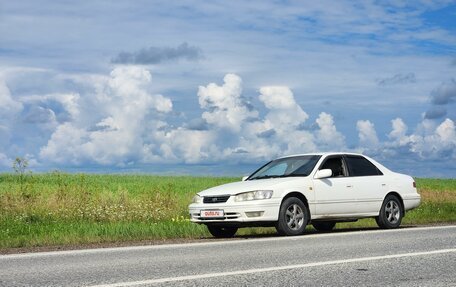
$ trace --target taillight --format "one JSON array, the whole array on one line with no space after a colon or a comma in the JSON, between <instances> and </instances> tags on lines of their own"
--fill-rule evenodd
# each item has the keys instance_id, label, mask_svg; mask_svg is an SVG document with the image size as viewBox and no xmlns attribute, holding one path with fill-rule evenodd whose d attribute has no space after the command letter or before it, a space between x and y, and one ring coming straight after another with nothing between
<instances>
[{"instance_id":1,"label":"taillight","mask_svg":"<svg viewBox=\"0 0 456 287\"><path fill-rule=\"evenodd\" d=\"M416 183L417 182L413 181L413 187L416 188Z\"/></svg>"}]
</instances>

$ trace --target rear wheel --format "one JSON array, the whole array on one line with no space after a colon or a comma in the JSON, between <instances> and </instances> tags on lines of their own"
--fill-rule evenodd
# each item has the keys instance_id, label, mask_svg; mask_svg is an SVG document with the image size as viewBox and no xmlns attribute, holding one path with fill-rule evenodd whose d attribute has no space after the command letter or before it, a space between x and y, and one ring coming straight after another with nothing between
<instances>
[{"instance_id":1,"label":"rear wheel","mask_svg":"<svg viewBox=\"0 0 456 287\"><path fill-rule=\"evenodd\" d=\"M318 231L327 232L331 231L335 226L336 222L328 221L324 222L313 222L312 224L314 228Z\"/></svg>"},{"instance_id":2,"label":"rear wheel","mask_svg":"<svg viewBox=\"0 0 456 287\"><path fill-rule=\"evenodd\" d=\"M238 229L237 227L232 227L216 226L208 225L207 227L209 231L214 237L219 238L229 238L233 237L236 233Z\"/></svg>"},{"instance_id":3,"label":"rear wheel","mask_svg":"<svg viewBox=\"0 0 456 287\"><path fill-rule=\"evenodd\" d=\"M400 200L396 196L392 195L388 195L385 199L383 203L378 217L376 217L376 221L379 227L386 229L396 228L400 226L402 218L404 213Z\"/></svg>"},{"instance_id":4,"label":"rear wheel","mask_svg":"<svg viewBox=\"0 0 456 287\"><path fill-rule=\"evenodd\" d=\"M291 197L284 200L280 208L279 215L279 219L276 225L276 229L280 235L292 236L299 235L303 234L307 224L309 220L309 215L308 210L304 203L300 199L293 197Z\"/></svg>"}]
</instances>

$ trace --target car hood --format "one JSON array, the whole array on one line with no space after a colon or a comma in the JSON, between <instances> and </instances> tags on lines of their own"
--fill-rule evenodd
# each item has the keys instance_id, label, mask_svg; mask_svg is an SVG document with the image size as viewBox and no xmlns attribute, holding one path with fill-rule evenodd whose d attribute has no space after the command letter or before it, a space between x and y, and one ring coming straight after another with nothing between
<instances>
[{"instance_id":1,"label":"car hood","mask_svg":"<svg viewBox=\"0 0 456 287\"><path fill-rule=\"evenodd\" d=\"M203 196L228 195L233 195L244 192L258 190L274 190L277 186L287 182L293 181L299 179L295 177L289 177L287 178L276 178L253 180L243 181L230 183L218 186L204 190L198 193L198 195Z\"/></svg>"}]
</instances>

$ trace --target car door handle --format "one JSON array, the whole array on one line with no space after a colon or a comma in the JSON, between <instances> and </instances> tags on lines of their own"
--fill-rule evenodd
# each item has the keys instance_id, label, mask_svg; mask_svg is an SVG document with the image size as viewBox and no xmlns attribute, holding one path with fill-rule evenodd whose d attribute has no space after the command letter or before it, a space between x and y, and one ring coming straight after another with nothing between
<instances>
[{"instance_id":1,"label":"car door handle","mask_svg":"<svg viewBox=\"0 0 456 287\"><path fill-rule=\"evenodd\" d=\"M352 188L354 186L352 185L346 185L347 188Z\"/></svg>"}]
</instances>

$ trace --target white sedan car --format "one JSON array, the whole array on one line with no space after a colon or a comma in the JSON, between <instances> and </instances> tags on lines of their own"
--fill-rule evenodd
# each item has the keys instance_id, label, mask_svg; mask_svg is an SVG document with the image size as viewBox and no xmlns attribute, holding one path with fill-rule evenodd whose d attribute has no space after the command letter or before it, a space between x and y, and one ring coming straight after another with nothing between
<instances>
[{"instance_id":1,"label":"white sedan car","mask_svg":"<svg viewBox=\"0 0 456 287\"><path fill-rule=\"evenodd\" d=\"M192 222L206 225L213 237L232 237L240 227L264 226L275 226L280 235L299 235L303 233L307 224L311 223L318 231L331 231L337 222L355 221L360 218L375 218L378 225L382 228L395 228L400 225L405 212L419 206L421 198L417 191L414 179L409 176L393 172L369 157L360 154L346 153L316 153L290 156L279 158L267 163L242 181L217 186L200 192L194 197L189 209Z\"/></svg>"}]
</instances>

